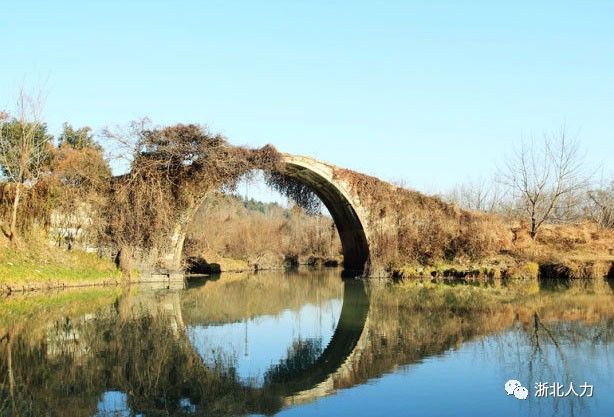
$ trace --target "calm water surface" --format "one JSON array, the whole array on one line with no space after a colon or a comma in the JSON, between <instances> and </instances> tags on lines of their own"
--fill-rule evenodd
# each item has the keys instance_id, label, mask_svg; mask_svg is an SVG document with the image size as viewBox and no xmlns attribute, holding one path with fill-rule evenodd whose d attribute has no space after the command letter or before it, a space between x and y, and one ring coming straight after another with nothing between
<instances>
[{"instance_id":1,"label":"calm water surface","mask_svg":"<svg viewBox=\"0 0 614 417\"><path fill-rule=\"evenodd\" d=\"M227 275L175 289L139 286L121 290L113 289L15 297L2 300L12 313L0 322L0 416L166 416L211 415L460 416L614 416L614 297L611 284L604 282L553 288L533 283L520 283L524 296L492 308L467 307L446 295L449 308L435 302L436 294L390 284L342 280L337 270ZM573 383L578 395L560 396L537 396L536 383L561 384L560 395ZM513 378L529 390L525 401L506 394L504 384ZM490 283L486 292L508 291L504 283ZM467 285L455 287L459 294L470 289ZM398 298L397 294L414 294L413 298Z\"/></svg>"}]
</instances>

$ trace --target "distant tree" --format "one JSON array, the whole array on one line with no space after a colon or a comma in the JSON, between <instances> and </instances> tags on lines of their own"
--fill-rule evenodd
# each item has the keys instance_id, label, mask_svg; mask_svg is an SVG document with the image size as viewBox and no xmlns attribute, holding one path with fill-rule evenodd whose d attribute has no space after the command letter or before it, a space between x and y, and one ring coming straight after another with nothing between
<instances>
[{"instance_id":1,"label":"distant tree","mask_svg":"<svg viewBox=\"0 0 614 417\"><path fill-rule=\"evenodd\" d=\"M541 144L534 141L529 143L523 142L511 157L507 161L502 174L503 182L507 185L512 196L516 198L518 209L522 217L527 218L530 226L530 236L535 239L541 226L547 221L564 220L565 215L576 210L582 199L577 197L588 187L589 178L585 173L583 161L577 141L570 139L563 129L553 135L545 135Z\"/></svg>"},{"instance_id":2,"label":"distant tree","mask_svg":"<svg viewBox=\"0 0 614 417\"><path fill-rule=\"evenodd\" d=\"M75 149L91 148L101 150L101 146L95 141L91 127L83 127L75 130L70 123L64 123L62 132L58 139L58 145L60 148L64 146L69 146Z\"/></svg>"},{"instance_id":3,"label":"distant tree","mask_svg":"<svg viewBox=\"0 0 614 417\"><path fill-rule=\"evenodd\" d=\"M451 191L442 196L445 200L453 203L464 209L471 210L489 212L495 212L499 210L502 202L502 198L501 191L496 182L481 179L480 180L459 184Z\"/></svg>"},{"instance_id":4,"label":"distant tree","mask_svg":"<svg viewBox=\"0 0 614 417\"><path fill-rule=\"evenodd\" d=\"M36 183L50 158L50 145L53 137L46 132L46 125L41 122L40 114L42 107L42 99L41 94L31 96L22 89L18 97L16 115L11 118L4 112L0 121L0 167L3 177L15 186L8 231L3 231L11 240L15 240L17 233L16 229L19 207L24 187Z\"/></svg>"},{"instance_id":5,"label":"distant tree","mask_svg":"<svg viewBox=\"0 0 614 417\"><path fill-rule=\"evenodd\" d=\"M607 228L614 228L614 181L612 181L609 186L588 191L588 203L586 208L587 216L601 226Z\"/></svg>"}]
</instances>

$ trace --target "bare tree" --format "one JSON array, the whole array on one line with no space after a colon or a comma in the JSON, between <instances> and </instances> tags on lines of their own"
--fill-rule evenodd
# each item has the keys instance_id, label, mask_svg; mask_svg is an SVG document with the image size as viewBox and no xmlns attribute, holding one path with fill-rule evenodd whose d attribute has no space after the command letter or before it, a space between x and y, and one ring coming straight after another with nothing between
<instances>
[{"instance_id":1,"label":"bare tree","mask_svg":"<svg viewBox=\"0 0 614 417\"><path fill-rule=\"evenodd\" d=\"M516 199L517 209L521 212L521 216L529 219L531 237L535 239L541 226L548 221L562 221L567 213L576 211L581 199L577 197L588 186L589 178L585 173L583 159L580 151L578 142L568 137L563 128L555 134L544 135L542 143L537 143L533 140L528 143L524 141L512 156L507 160L502 175L503 182L509 187L512 196Z\"/></svg>"},{"instance_id":2,"label":"bare tree","mask_svg":"<svg viewBox=\"0 0 614 417\"><path fill-rule=\"evenodd\" d=\"M104 127L100 133L99 137L102 141L102 147L105 152L105 157L118 174L123 174L130 171L133 162L135 157L140 151L139 147L142 145L139 132L148 130L152 130L156 128L148 117L144 117L133 121L125 125L119 125L112 127Z\"/></svg>"},{"instance_id":3,"label":"bare tree","mask_svg":"<svg viewBox=\"0 0 614 417\"><path fill-rule=\"evenodd\" d=\"M471 210L489 212L496 212L500 209L502 197L499 184L491 180L486 180L481 178L477 180L459 184L454 187L451 191L442 196L444 200L455 204L464 209Z\"/></svg>"},{"instance_id":4,"label":"bare tree","mask_svg":"<svg viewBox=\"0 0 614 417\"><path fill-rule=\"evenodd\" d=\"M603 187L588 191L588 203L585 209L588 218L594 221L602 227L607 228L614 228L614 181L612 181L608 187Z\"/></svg>"},{"instance_id":5,"label":"bare tree","mask_svg":"<svg viewBox=\"0 0 614 417\"><path fill-rule=\"evenodd\" d=\"M3 176L10 182L15 184L14 196L11 211L9 229L5 234L13 241L17 235L16 229L19 207L24 187L33 184L38 180L45 162L49 156L49 144L51 137L46 134L46 127L41 121L41 112L43 105L43 98L40 91L36 94L29 94L22 88L17 99L16 113L12 119L7 113L2 113L0 120L0 166Z\"/></svg>"}]
</instances>

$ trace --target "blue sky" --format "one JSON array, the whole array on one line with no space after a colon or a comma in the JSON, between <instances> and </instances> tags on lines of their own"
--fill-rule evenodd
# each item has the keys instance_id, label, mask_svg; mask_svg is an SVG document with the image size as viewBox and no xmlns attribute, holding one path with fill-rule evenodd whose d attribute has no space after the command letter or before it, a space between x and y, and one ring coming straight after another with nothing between
<instances>
[{"instance_id":1,"label":"blue sky","mask_svg":"<svg viewBox=\"0 0 614 417\"><path fill-rule=\"evenodd\" d=\"M390 180L400 180L417 189L432 192L446 190L457 182L492 175L506 154L521 137L554 130L565 124L569 133L577 134L592 165L602 165L606 176L614 177L614 170L607 164L614 154L614 1L542 1L538 2L448 1L359 2L237 1L139 1L2 1L0 24L2 63L0 67L0 107L10 107L20 84L35 85L44 80L48 97L44 115L52 131L57 132L65 121L98 129L148 115L155 123L198 122L226 135L232 143L259 146L269 142L286 152L309 155Z\"/></svg>"}]
</instances>

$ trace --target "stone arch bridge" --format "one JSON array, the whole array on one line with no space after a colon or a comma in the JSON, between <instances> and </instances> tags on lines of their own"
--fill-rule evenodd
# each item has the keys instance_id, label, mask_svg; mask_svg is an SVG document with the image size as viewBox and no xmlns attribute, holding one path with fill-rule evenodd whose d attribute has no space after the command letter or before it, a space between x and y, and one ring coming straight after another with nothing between
<instances>
[{"instance_id":1,"label":"stone arch bridge","mask_svg":"<svg viewBox=\"0 0 614 417\"><path fill-rule=\"evenodd\" d=\"M369 221L369 212L346 181L335 174L339 168L334 165L309 157L286 154L282 154L282 173L298 181L309 188L319 197L330 213L336 225L342 245L345 269L357 275L366 274L370 271L371 262L369 238L370 234ZM173 234L169 252L163 255L165 267L170 270L180 270L184 242L192 218L199 206L197 205L184 214L176 225Z\"/></svg>"},{"instance_id":2,"label":"stone arch bridge","mask_svg":"<svg viewBox=\"0 0 614 417\"><path fill-rule=\"evenodd\" d=\"M462 210L437 198L399 187L374 177L348 170L310 157L282 154L282 162L277 168L280 173L297 181L314 192L328 209L336 225L342 245L345 270L348 276L389 276L394 264L416 261L439 259L444 256L452 258L458 255L469 256L496 250L505 243L506 236L500 235L500 230L494 220L475 213ZM173 228L164 251L158 251L156 264L163 267L168 276L180 272L185 238L196 212L207 195L204 191L201 199L178 215L178 220Z\"/></svg>"}]
</instances>

